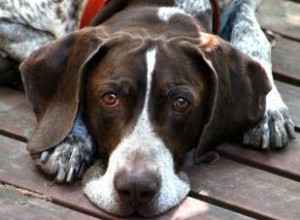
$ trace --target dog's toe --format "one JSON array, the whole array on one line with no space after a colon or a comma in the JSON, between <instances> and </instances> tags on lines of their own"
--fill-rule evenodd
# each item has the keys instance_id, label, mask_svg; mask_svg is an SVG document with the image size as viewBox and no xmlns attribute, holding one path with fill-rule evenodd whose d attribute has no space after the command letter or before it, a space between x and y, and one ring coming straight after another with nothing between
<instances>
[{"instance_id":1,"label":"dog's toe","mask_svg":"<svg viewBox=\"0 0 300 220\"><path fill-rule=\"evenodd\" d=\"M73 135L69 135L62 143L58 145L53 149L46 151L42 152L39 159L37 161L37 165L46 173L50 175L55 175L56 182L70 182L74 179L81 178L84 170L87 164L91 163L94 151L90 140L83 140L79 138L74 137Z\"/></svg>"},{"instance_id":2,"label":"dog's toe","mask_svg":"<svg viewBox=\"0 0 300 220\"><path fill-rule=\"evenodd\" d=\"M294 139L295 138L296 138L295 130L294 126L295 127L293 122L292 119L291 120L290 118L286 120L285 123L285 128L289 137Z\"/></svg>"},{"instance_id":3,"label":"dog's toe","mask_svg":"<svg viewBox=\"0 0 300 220\"><path fill-rule=\"evenodd\" d=\"M294 124L293 124L292 120L289 115L289 111L288 108L283 108L274 110L268 110L264 118L258 125L244 133L243 142L245 145L261 149L279 149L283 148L288 145L290 139L295 138Z\"/></svg>"},{"instance_id":4,"label":"dog's toe","mask_svg":"<svg viewBox=\"0 0 300 220\"><path fill-rule=\"evenodd\" d=\"M270 136L270 132L268 126L268 118L266 115L263 120L263 121L253 128L244 133L243 142L244 144L252 147L257 148L265 149L269 147Z\"/></svg>"}]
</instances>

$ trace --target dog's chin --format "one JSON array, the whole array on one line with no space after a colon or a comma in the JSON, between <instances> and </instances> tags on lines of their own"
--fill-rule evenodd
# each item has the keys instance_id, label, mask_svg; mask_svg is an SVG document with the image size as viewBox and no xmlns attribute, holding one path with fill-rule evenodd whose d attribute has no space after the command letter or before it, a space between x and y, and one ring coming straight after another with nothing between
<instances>
[{"instance_id":1,"label":"dog's chin","mask_svg":"<svg viewBox=\"0 0 300 220\"><path fill-rule=\"evenodd\" d=\"M186 197L190 189L189 180L187 176L184 172L179 172L173 180L162 185L162 187L159 193L154 200L147 205L142 207L132 207L131 204L122 201L117 194L113 188L112 178L106 174L101 177L91 178L85 182L85 185L83 189L85 194L92 203L101 209L111 214L123 217L127 217L131 215L137 215L143 217L152 217L163 214L180 204Z\"/></svg>"}]
</instances>

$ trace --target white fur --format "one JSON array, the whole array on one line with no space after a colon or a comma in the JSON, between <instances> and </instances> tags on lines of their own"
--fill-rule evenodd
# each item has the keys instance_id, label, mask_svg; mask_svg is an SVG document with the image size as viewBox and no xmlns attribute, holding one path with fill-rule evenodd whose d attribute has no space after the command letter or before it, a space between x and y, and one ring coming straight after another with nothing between
<instances>
[{"instance_id":1,"label":"white fur","mask_svg":"<svg viewBox=\"0 0 300 220\"><path fill-rule=\"evenodd\" d=\"M169 22L170 18L175 15L178 14L185 14L184 11L178 8L174 7L160 7L158 11L158 16L160 20L165 22Z\"/></svg>"},{"instance_id":2,"label":"white fur","mask_svg":"<svg viewBox=\"0 0 300 220\"><path fill-rule=\"evenodd\" d=\"M183 10L187 13L193 16L199 15L200 14L206 11L211 9L211 4L209 0L201 0L203 1L197 0L175 0L175 6Z\"/></svg>"},{"instance_id":3,"label":"white fur","mask_svg":"<svg viewBox=\"0 0 300 220\"><path fill-rule=\"evenodd\" d=\"M176 175L174 168L174 162L171 153L160 138L154 133L148 114L148 102L151 89L152 76L155 66L156 54L156 50L152 49L146 53L147 71L147 89L144 107L139 119L131 133L123 139L110 156L108 168L106 172L101 178L92 180L85 186L84 191L91 201L98 206L106 211L121 215L127 215L133 211L129 208L121 207L118 197L113 185L113 180L114 174L118 171L118 167L126 165L137 154L142 157L149 167L155 170L160 174L162 183L160 191L157 199L151 206L137 212L141 215L154 215L162 213L181 202L185 198L189 191L189 184ZM152 213L148 213L150 209Z\"/></svg>"}]
</instances>

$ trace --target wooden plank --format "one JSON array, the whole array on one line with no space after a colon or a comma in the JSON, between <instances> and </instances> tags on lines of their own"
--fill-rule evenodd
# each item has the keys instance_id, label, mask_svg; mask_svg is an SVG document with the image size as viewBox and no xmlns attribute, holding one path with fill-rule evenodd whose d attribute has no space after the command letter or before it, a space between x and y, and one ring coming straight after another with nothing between
<instances>
[{"instance_id":1,"label":"wooden plank","mask_svg":"<svg viewBox=\"0 0 300 220\"><path fill-rule=\"evenodd\" d=\"M263 28L268 29L283 36L285 36L295 40L300 40L300 25L299 27L300 19L300 4L293 2L289 1L277 0L263 0L257 12L257 17L260 23Z\"/></svg>"},{"instance_id":2,"label":"wooden plank","mask_svg":"<svg viewBox=\"0 0 300 220\"><path fill-rule=\"evenodd\" d=\"M9 110L0 112L0 133L6 135L10 136L22 141L26 141L30 139L30 138L33 133L35 126L35 118L32 112L27 103L24 102L20 104L15 106L10 109Z\"/></svg>"},{"instance_id":3,"label":"wooden plank","mask_svg":"<svg viewBox=\"0 0 300 220\"><path fill-rule=\"evenodd\" d=\"M26 102L24 94L18 91L14 90L4 87L0 87L0 101L1 99L0 106L0 112L7 111L14 107L15 107Z\"/></svg>"},{"instance_id":4,"label":"wooden plank","mask_svg":"<svg viewBox=\"0 0 300 220\"><path fill-rule=\"evenodd\" d=\"M0 87L0 134L4 134L15 138L24 141L29 140L34 130L36 121L34 115L27 102L24 93L4 87Z\"/></svg>"},{"instance_id":5,"label":"wooden plank","mask_svg":"<svg viewBox=\"0 0 300 220\"><path fill-rule=\"evenodd\" d=\"M300 203L300 183L286 178L239 163L234 162L228 159L220 158L219 161L211 165L208 165L187 167L187 172L190 178L193 190L196 196L203 197L212 203L239 210L248 214L257 219L298 219L300 215L300 211L299 207Z\"/></svg>"},{"instance_id":6,"label":"wooden plank","mask_svg":"<svg viewBox=\"0 0 300 220\"><path fill-rule=\"evenodd\" d=\"M225 143L218 147L218 152L223 156L230 159L262 169L275 174L280 175L300 182L300 165L299 167L300 159L300 136L297 132L297 138L291 141L288 147L284 149L279 151L275 151L255 150L244 146L240 144Z\"/></svg>"},{"instance_id":7,"label":"wooden plank","mask_svg":"<svg viewBox=\"0 0 300 220\"><path fill-rule=\"evenodd\" d=\"M96 220L97 218L92 217L73 210L62 207L51 203L47 201L23 195L22 193L8 189L4 186L0 186L0 215L3 219L10 220L20 220L18 219L26 220L41 219L46 220L69 219Z\"/></svg>"},{"instance_id":8,"label":"wooden plank","mask_svg":"<svg viewBox=\"0 0 300 220\"><path fill-rule=\"evenodd\" d=\"M25 150L25 144L0 135L0 181L6 183L38 193L49 197L56 203L90 215L102 218L121 219L110 215L93 206L82 193L80 183L78 182L72 185L60 185L52 184L52 182L41 174L33 164L28 154ZM248 217L207 203L199 200L188 197L187 199L176 208L175 208L164 215L152 219L158 219L165 220L173 218L174 219L221 219L249 219Z\"/></svg>"},{"instance_id":9,"label":"wooden plank","mask_svg":"<svg viewBox=\"0 0 300 220\"><path fill-rule=\"evenodd\" d=\"M295 85L300 86L300 64L299 60L300 42L289 40L285 38L280 38L276 40L276 45L274 48L273 46L272 55L273 72L276 79L284 81Z\"/></svg>"},{"instance_id":10,"label":"wooden plank","mask_svg":"<svg viewBox=\"0 0 300 220\"><path fill-rule=\"evenodd\" d=\"M277 81L275 81L275 83L278 88L278 89L281 94L284 101L290 109L291 115L296 127L296 130L299 131L300 127L300 87L293 86L288 84Z\"/></svg>"}]
</instances>

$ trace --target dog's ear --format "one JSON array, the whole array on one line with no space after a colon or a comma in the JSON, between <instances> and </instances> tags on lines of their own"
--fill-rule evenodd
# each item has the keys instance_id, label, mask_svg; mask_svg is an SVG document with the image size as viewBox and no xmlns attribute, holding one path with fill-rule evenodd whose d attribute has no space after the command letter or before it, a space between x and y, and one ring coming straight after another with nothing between
<instances>
[{"instance_id":1,"label":"dog's ear","mask_svg":"<svg viewBox=\"0 0 300 220\"><path fill-rule=\"evenodd\" d=\"M228 43L224 41L216 36L204 33L200 33L200 39L197 43L193 42L181 42L182 47L197 64L204 74L209 86L208 91L208 104L206 107L203 125L195 155L195 163L199 163L201 156L214 146L228 138L236 136L240 134L244 131L256 125L259 121L263 119L265 111L265 99L267 94L271 88L266 72L260 64Z\"/></svg>"},{"instance_id":2,"label":"dog's ear","mask_svg":"<svg viewBox=\"0 0 300 220\"><path fill-rule=\"evenodd\" d=\"M35 52L21 64L20 69L24 85L27 98L37 118L37 127L32 137L27 146L28 151L32 153L37 153L55 146L65 138L72 128L75 119L77 114L80 97L80 90L84 66L96 54L101 53L101 49L106 35L100 28L88 28L68 35L63 38L50 43L44 46Z\"/></svg>"}]
</instances>

